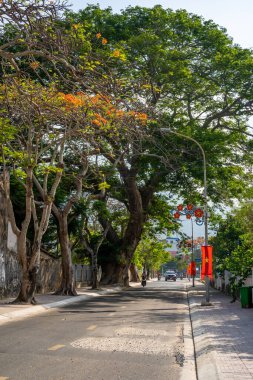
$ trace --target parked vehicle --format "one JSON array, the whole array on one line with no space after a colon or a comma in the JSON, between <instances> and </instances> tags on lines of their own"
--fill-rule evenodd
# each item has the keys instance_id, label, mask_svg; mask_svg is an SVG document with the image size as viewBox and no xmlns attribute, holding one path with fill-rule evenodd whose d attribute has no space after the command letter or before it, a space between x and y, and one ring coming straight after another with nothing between
<instances>
[{"instance_id":1,"label":"parked vehicle","mask_svg":"<svg viewBox=\"0 0 253 380\"><path fill-rule=\"evenodd\" d=\"M176 281L177 277L176 273L173 271L166 271L165 274L165 281L170 281L168 280Z\"/></svg>"}]
</instances>

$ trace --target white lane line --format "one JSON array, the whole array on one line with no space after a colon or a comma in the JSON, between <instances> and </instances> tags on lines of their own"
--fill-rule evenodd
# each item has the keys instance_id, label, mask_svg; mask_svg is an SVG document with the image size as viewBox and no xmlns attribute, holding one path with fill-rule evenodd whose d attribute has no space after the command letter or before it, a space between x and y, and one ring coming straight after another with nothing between
<instances>
[{"instance_id":1,"label":"white lane line","mask_svg":"<svg viewBox=\"0 0 253 380\"><path fill-rule=\"evenodd\" d=\"M64 347L66 346L64 345L59 344L54 346L53 346L49 348L48 349L48 350L53 351L55 351Z\"/></svg>"},{"instance_id":2,"label":"white lane line","mask_svg":"<svg viewBox=\"0 0 253 380\"><path fill-rule=\"evenodd\" d=\"M97 327L97 325L90 325L88 328L87 326L87 330L91 330L91 331L96 329Z\"/></svg>"}]
</instances>

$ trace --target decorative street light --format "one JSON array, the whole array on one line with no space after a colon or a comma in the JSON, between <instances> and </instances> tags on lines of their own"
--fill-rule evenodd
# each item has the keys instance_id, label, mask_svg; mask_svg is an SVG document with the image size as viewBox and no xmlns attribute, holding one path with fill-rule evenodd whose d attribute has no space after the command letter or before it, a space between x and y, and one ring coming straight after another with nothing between
<instances>
[{"instance_id":1,"label":"decorative street light","mask_svg":"<svg viewBox=\"0 0 253 380\"><path fill-rule=\"evenodd\" d=\"M205 232L204 234L205 240L204 245L208 247L208 223L207 202L207 186L206 165L206 158L204 150L199 142L193 138L187 135L174 131L169 128L160 128L161 133L162 132L166 132L171 133L189 140L194 142L199 148L202 154L203 160L203 170L204 190L203 196L204 200L204 228ZM206 303L208 306L209 302L209 285L210 285L208 276L205 277L206 293Z\"/></svg>"},{"instance_id":2,"label":"decorative street light","mask_svg":"<svg viewBox=\"0 0 253 380\"><path fill-rule=\"evenodd\" d=\"M187 204L187 206L182 205L184 204L179 204L176 210L172 210L173 217L176 219L179 219L181 215L185 216L187 220L191 220L192 233L191 252L191 263L189 269L190 267L190 274L192 277L192 284L193 288L195 286L194 281L194 280L196 273L196 263L194 262L193 241L193 216L195 219L195 223L199 226L203 225L204 223L204 213L202 209L191 204Z\"/></svg>"}]
</instances>

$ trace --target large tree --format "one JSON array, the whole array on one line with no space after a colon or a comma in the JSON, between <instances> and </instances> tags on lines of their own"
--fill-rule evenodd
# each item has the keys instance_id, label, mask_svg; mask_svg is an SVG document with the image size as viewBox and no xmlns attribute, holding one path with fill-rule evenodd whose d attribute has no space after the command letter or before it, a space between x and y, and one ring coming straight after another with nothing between
<instances>
[{"instance_id":1,"label":"large tree","mask_svg":"<svg viewBox=\"0 0 253 380\"><path fill-rule=\"evenodd\" d=\"M62 281L60 293L76 294L73 283L71 255L69 244L67 226L67 218L72 206L82 195L82 179L87 169L87 156L90 149L86 142L85 129L87 125L87 119L92 122L91 116L94 112L94 104L87 104L68 92L81 88L94 96L93 86L94 81L91 75L92 63L90 59L90 45L84 29L75 24L66 26L62 22L63 12L66 8L64 1L48 2L43 0L27 2L22 0L13 2L7 0L0 5L0 53L2 88L2 111L5 118L9 118L17 130L12 148L18 150L7 149L6 128L4 132L5 139L1 146L5 160L12 162L16 158L15 174L19 169L19 180L23 183L25 190L25 209L22 216L24 220L19 227L10 206L9 216L18 239L18 248L23 274L22 294L17 297L21 301L34 301L34 293L36 282L36 274L39 263L39 253L41 240L48 223L52 206L58 226L62 257ZM65 198L64 203L57 207L54 197L62 175L67 151L72 151L73 156L84 147L87 152L83 151L70 163L67 159L68 167L66 173L70 172L76 186L71 188L69 196ZM33 246L37 253L27 259L26 244L28 231L32 218L34 223L32 238L34 242ZM73 135L71 144L69 131L75 128L81 130L83 142L78 145L77 134ZM41 208L38 213L34 199L34 183L40 196L39 200ZM80 128L80 112L76 112L79 105L85 105L82 109L82 124ZM42 211L43 221L38 223ZM24 84L30 81L30 85L25 88ZM8 195L9 205L13 206ZM76 144L75 153L73 148Z\"/></svg>"},{"instance_id":2,"label":"large tree","mask_svg":"<svg viewBox=\"0 0 253 380\"><path fill-rule=\"evenodd\" d=\"M36 23L36 18L28 18L26 9L24 20L27 26L21 28L24 38L18 41L18 48L13 50L13 45L9 39L0 54L7 75L18 71L20 62L35 71L36 77L46 83L36 70L42 66L48 79L52 77L51 70L57 74L64 93L75 102L80 100L76 91L87 92L103 105L91 123L97 127L89 137L89 144L98 151L98 161L104 166L104 158L109 168L103 168L107 181L111 186L107 196L113 197L124 205L128 218L123 234L119 235L110 218L100 215L100 222L104 230L108 229L107 238L116 247L114 280L128 285L128 269L134 252L142 236L144 224L148 219L152 203L157 192L166 191L190 194L201 202L203 198L199 193L203 178L202 167L202 158L196 146L181 138L162 136L159 127L167 127L195 138L202 144L206 152L208 164L208 195L217 202L244 191L240 183L245 173L243 169L244 162L245 136L248 132L246 122L248 116L252 114L252 53L233 44L224 31L211 21L207 22L195 15L190 15L185 11L164 10L160 5L153 8L129 7L120 14L112 14L110 9L103 11L97 6L90 6L76 14L70 12L66 14L65 22L56 22L51 30L44 22ZM11 20L16 20L16 7L8 13ZM36 30L37 36L30 41L32 35L26 32L28 26L29 31ZM94 51L97 59L90 61L86 58ZM30 58L36 56L36 62L29 62ZM46 36L50 32L48 38L38 38L38 35ZM85 36L88 32L90 37L89 44Z\"/></svg>"},{"instance_id":3,"label":"large tree","mask_svg":"<svg viewBox=\"0 0 253 380\"><path fill-rule=\"evenodd\" d=\"M247 119L252 113L252 52L233 44L226 32L211 21L206 21L183 10L178 11L166 10L159 6L152 8L129 7L120 14L113 14L110 9L102 10L97 6L90 6L76 14L70 13L67 19L90 28L91 33L97 35L93 42L96 49L103 59L107 58L106 75L104 75L104 85L123 110L132 110L137 107L147 118L148 122L144 128L140 121L136 121L134 128L126 122L124 127L128 132L128 138L120 136L113 140L107 135L95 144L99 148L101 153L115 168L118 173L110 175L108 182L116 183L117 191L111 187L112 194L124 204L128 213L128 222L122 237L117 236L117 230L108 231L107 238L119 247L120 255L117 280L128 285L128 269L133 254L140 240L153 198L157 191L164 190L179 192L196 197L200 203L204 199L198 192L203 183L202 157L198 147L187 140L170 135L162 137L159 131L160 127L166 127L197 139L202 145L207 155L208 194L215 202L228 201L231 197L243 192L242 179L246 187L248 177L244 170L247 133ZM102 225L106 226L106 221L101 218ZM102 43L106 40L106 46Z\"/></svg>"},{"instance_id":4,"label":"large tree","mask_svg":"<svg viewBox=\"0 0 253 380\"><path fill-rule=\"evenodd\" d=\"M1 129L1 163L4 173L4 186L9 218L13 231L17 238L17 251L22 273L21 287L16 302L30 302L35 303L36 278L40 264L40 250L42 238L47 228L56 191L61 179L63 168L63 156L66 139L68 135L68 123L61 108L61 102L58 97L56 90L43 87L30 81L8 80L1 90L1 110L3 127ZM20 224L15 217L12 199L9 189L7 167L10 172L22 186L25 200L23 219ZM33 184L34 180L40 183L44 193L43 202L36 198ZM32 222L32 233L31 249L28 249L28 232Z\"/></svg>"}]
</instances>

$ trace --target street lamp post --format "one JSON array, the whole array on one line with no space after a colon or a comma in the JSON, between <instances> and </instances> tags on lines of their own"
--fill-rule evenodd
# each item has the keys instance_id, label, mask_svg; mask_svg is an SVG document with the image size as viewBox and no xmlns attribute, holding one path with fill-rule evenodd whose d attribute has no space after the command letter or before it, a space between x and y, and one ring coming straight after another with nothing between
<instances>
[{"instance_id":1,"label":"street lamp post","mask_svg":"<svg viewBox=\"0 0 253 380\"><path fill-rule=\"evenodd\" d=\"M191 218L191 229L192 237L191 241L192 239L191 244L191 260L193 263L194 259L194 254L193 241L194 243L193 234L193 221ZM192 284L193 288L195 286L194 281L195 276L196 275L192 274Z\"/></svg>"},{"instance_id":2,"label":"street lamp post","mask_svg":"<svg viewBox=\"0 0 253 380\"><path fill-rule=\"evenodd\" d=\"M192 277L192 285L194 288L194 281L196 268L194 264L194 252L193 225L193 221L192 217L196 216L195 217L195 223L198 225L202 225L204 224L204 220L203 215L204 217L204 212L199 208L191 204L189 204L185 207L181 204L177 206L177 208L176 212L172 211L175 219L179 219L181 215L185 215L186 219L190 219L191 221L192 234L191 247L191 262L190 266L191 270L190 270Z\"/></svg>"},{"instance_id":3,"label":"street lamp post","mask_svg":"<svg viewBox=\"0 0 253 380\"><path fill-rule=\"evenodd\" d=\"M168 128L160 128L160 131L164 132L168 132L187 139L195 143L199 148L202 154L203 162L203 170L204 190L203 196L204 198L204 235L205 241L204 245L207 246L208 244L208 222L207 201L207 185L206 164L206 159L205 152L201 145L198 141L191 137L178 132L172 130ZM206 302L208 305L209 301L209 277L207 276L205 277L206 295Z\"/></svg>"}]
</instances>

